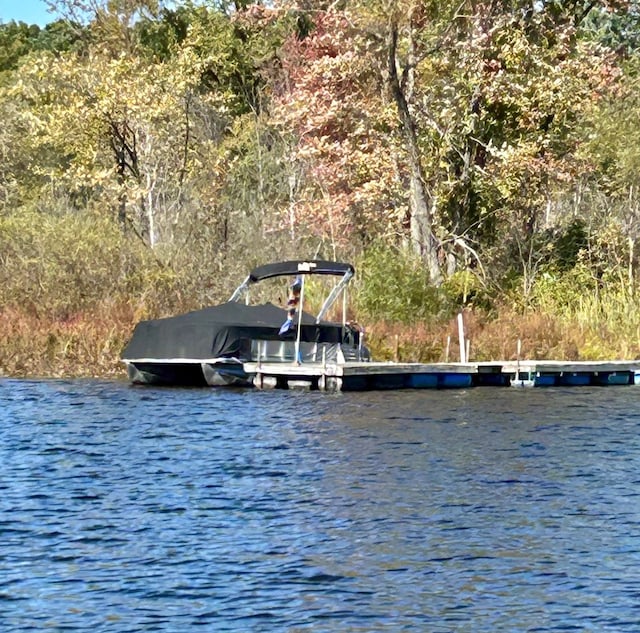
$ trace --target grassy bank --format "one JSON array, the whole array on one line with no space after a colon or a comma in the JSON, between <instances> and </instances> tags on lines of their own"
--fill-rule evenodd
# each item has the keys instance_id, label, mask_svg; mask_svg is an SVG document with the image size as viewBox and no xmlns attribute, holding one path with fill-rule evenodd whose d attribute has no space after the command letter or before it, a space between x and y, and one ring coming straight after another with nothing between
<instances>
[{"instance_id":1,"label":"grassy bank","mask_svg":"<svg viewBox=\"0 0 640 633\"><path fill-rule=\"evenodd\" d=\"M98 311L86 311L63 319L38 315L14 308L0 311L0 374L18 377L116 377L125 375L119 359L120 353L131 331L135 314L128 306L114 305Z\"/></svg>"}]
</instances>

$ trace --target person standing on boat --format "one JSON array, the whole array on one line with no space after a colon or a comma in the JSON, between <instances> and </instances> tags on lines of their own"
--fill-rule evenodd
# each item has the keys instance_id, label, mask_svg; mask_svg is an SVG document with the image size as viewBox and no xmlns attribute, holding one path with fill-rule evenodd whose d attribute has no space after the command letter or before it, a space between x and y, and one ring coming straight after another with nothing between
<instances>
[{"instance_id":1,"label":"person standing on boat","mask_svg":"<svg viewBox=\"0 0 640 633\"><path fill-rule=\"evenodd\" d=\"M298 306L300 301L300 296L302 285L302 278L298 275L290 287L289 297L287 303L287 318L279 330L279 335L283 336L292 330L295 316L298 310Z\"/></svg>"}]
</instances>

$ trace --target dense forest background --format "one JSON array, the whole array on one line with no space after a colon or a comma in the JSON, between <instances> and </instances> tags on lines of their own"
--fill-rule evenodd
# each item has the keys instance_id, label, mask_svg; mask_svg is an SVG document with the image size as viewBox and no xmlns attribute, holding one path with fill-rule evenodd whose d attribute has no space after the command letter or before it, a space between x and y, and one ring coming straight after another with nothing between
<instances>
[{"instance_id":1,"label":"dense forest background","mask_svg":"<svg viewBox=\"0 0 640 633\"><path fill-rule=\"evenodd\" d=\"M640 355L637 240L640 235L640 2L617 0L366 0L237 2L215 1L161 3L157 0L62 0L50 2L63 17L42 28L13 21L0 26L0 373L57 375L119 373L118 355L136 321L224 301L251 267L280 259L315 257L351 261L358 271L351 315L366 326L375 357L387 359L398 351L404 360L441 360L458 313L463 310L473 359L510 358L520 337L525 357L570 359L633 358Z\"/></svg>"}]
</instances>

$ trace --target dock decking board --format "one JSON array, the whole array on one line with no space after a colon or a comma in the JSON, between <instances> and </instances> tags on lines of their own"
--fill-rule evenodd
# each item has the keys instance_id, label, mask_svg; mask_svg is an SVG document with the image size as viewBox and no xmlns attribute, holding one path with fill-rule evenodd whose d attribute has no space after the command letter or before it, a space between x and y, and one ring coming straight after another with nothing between
<instances>
[{"instance_id":1,"label":"dock decking board","mask_svg":"<svg viewBox=\"0 0 640 633\"><path fill-rule=\"evenodd\" d=\"M552 361L511 360L498 362L458 363L347 362L343 364L327 363L244 363L245 372L255 376L254 384L261 388L285 388L304 387L323 390L363 390L447 388L461 388L475 386L575 386L598 385L602 386L640 384L640 361Z\"/></svg>"}]
</instances>

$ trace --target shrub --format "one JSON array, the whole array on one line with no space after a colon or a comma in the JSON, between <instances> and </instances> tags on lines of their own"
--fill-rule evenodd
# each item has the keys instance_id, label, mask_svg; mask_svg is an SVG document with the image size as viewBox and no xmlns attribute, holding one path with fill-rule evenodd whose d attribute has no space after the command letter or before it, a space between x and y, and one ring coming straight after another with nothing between
<instances>
[{"instance_id":1,"label":"shrub","mask_svg":"<svg viewBox=\"0 0 640 633\"><path fill-rule=\"evenodd\" d=\"M73 212L61 214L45 213L28 209L21 209L15 213L0 217L0 301L5 305L15 305L33 310L36 314L45 313L56 317L63 318L106 300L117 301L131 296L146 297L153 303L156 294L167 295L166 290L175 282L175 275L156 261L148 250L135 239L124 234L112 219L96 213L83 213Z\"/></svg>"},{"instance_id":2,"label":"shrub","mask_svg":"<svg viewBox=\"0 0 640 633\"><path fill-rule=\"evenodd\" d=\"M354 301L358 314L368 320L386 320L405 324L434 317L438 317L451 310L451 306L444 293L429 283L428 274L421 261L411 254L405 251L378 244L368 249L357 263L358 276L355 283L356 291Z\"/></svg>"}]
</instances>

